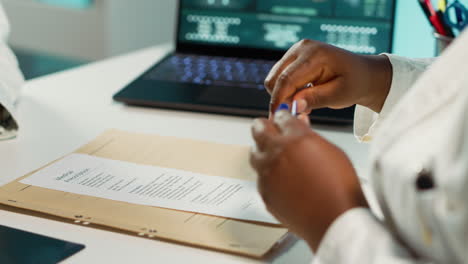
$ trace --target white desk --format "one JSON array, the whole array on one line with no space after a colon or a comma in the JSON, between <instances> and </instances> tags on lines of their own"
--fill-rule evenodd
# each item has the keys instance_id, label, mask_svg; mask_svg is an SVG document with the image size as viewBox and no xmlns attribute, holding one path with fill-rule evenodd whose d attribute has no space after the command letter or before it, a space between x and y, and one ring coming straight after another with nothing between
<instances>
[{"instance_id":1,"label":"white desk","mask_svg":"<svg viewBox=\"0 0 468 264\"><path fill-rule=\"evenodd\" d=\"M113 102L112 95L169 51L169 46L160 46L64 72L29 81L24 88L24 92L19 105L20 135L16 140L0 143L0 184L4 184L72 151L95 137L103 131L110 128L116 128L132 131L207 140L225 143L251 145L250 127L252 119L226 116L132 107ZM156 241L74 225L4 211L0 211L0 224L85 244L87 249L64 261L67 263L234 263L309 263L312 255L303 240L285 245L275 252L267 260L259 261L227 254L164 242ZM350 128L338 129L318 127L319 132L347 152L358 169L366 166L367 146L356 143Z\"/></svg>"}]
</instances>

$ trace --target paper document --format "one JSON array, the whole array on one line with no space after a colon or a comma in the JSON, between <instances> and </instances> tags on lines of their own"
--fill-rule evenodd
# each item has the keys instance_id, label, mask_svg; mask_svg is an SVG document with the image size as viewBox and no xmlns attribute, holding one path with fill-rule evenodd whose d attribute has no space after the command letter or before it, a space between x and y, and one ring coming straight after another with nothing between
<instances>
[{"instance_id":1,"label":"paper document","mask_svg":"<svg viewBox=\"0 0 468 264\"><path fill-rule=\"evenodd\" d=\"M255 221L278 224L277 220L267 211L261 198L257 191L255 182L232 178L205 175L182 170L143 165L82 154L72 154L59 161L22 180L21 183L61 191L131 203L199 213L249 221Z\"/></svg>"}]
</instances>

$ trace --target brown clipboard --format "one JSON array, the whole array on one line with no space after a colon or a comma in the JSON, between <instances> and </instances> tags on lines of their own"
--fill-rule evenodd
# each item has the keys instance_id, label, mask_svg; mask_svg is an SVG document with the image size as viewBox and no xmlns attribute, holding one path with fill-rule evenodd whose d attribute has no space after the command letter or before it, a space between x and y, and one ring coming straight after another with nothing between
<instances>
[{"instance_id":1,"label":"brown clipboard","mask_svg":"<svg viewBox=\"0 0 468 264\"><path fill-rule=\"evenodd\" d=\"M47 189L24 184L19 181L35 172L30 173L0 188L0 200L1 208L72 223L144 237L150 239L164 240L257 258L261 258L288 234L288 230L282 226L235 220L227 218L128 203ZM115 130L109 130L74 152L147 165L154 165L212 175L255 180L255 174L248 162L248 147L153 135L132 133Z\"/></svg>"}]
</instances>

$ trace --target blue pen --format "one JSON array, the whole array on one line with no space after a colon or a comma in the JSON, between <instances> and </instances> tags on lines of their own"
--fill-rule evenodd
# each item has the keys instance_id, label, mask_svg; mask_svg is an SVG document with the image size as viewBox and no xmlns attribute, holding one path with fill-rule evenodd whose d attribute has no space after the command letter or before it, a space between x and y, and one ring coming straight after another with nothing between
<instances>
[{"instance_id":1,"label":"blue pen","mask_svg":"<svg viewBox=\"0 0 468 264\"><path fill-rule=\"evenodd\" d=\"M297 116L297 102L298 101L294 100L291 107L291 113L293 116Z\"/></svg>"},{"instance_id":2,"label":"blue pen","mask_svg":"<svg viewBox=\"0 0 468 264\"><path fill-rule=\"evenodd\" d=\"M276 112L284 110L286 111L290 111L291 115L296 116L297 116L297 101L293 101L290 109L289 105L285 103L281 104L276 111Z\"/></svg>"},{"instance_id":3,"label":"blue pen","mask_svg":"<svg viewBox=\"0 0 468 264\"><path fill-rule=\"evenodd\" d=\"M292 103L291 107L291 111L290 112L293 116L297 116L298 115L297 108L297 102L295 99ZM289 105L285 103L281 104L280 105L276 111L277 112L283 110L289 111ZM308 89L314 87L314 84L311 82L309 82L302 88L297 91L298 92L303 91L301 90Z\"/></svg>"}]
</instances>

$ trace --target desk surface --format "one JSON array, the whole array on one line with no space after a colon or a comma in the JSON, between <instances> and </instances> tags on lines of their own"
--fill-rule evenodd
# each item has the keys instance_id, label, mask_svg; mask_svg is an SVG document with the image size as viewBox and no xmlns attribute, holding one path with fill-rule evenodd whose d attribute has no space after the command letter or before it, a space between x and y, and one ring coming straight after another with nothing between
<instances>
[{"instance_id":1,"label":"desk surface","mask_svg":"<svg viewBox=\"0 0 468 264\"><path fill-rule=\"evenodd\" d=\"M0 142L0 184L4 184L72 151L94 138L106 129L115 128L131 131L214 141L222 143L252 145L250 130L252 119L245 118L145 108L127 106L113 101L111 96L169 51L169 46L159 46L119 57L99 62L72 70L29 81L24 88L19 107L20 136L14 141ZM281 246L266 259L262 261L159 241L154 241L130 236L3 211L0 211L0 224L63 239L85 244L87 248L64 262L67 263L145 263L149 262L168 263L309 263L313 256L303 241L291 241ZM317 131L343 149L350 156L358 170L365 167L367 156L367 146L356 142L349 127L344 128L316 127Z\"/></svg>"}]
</instances>

